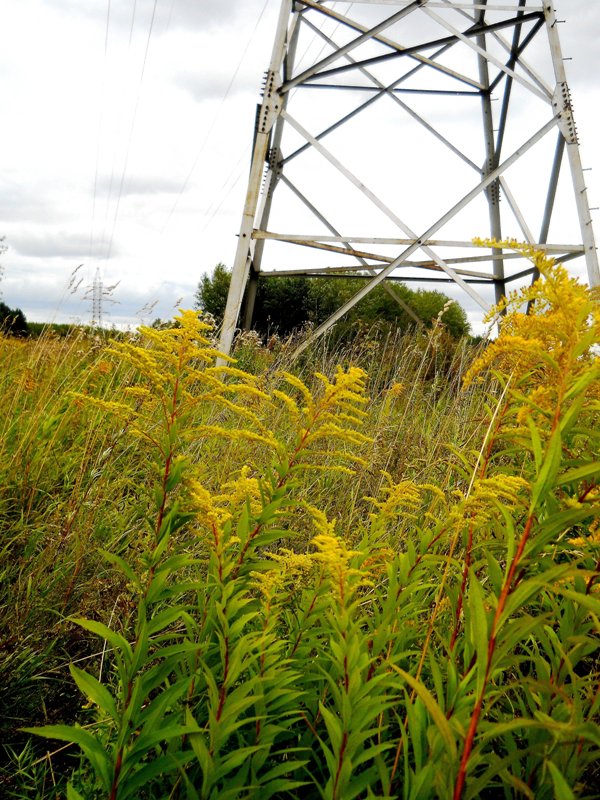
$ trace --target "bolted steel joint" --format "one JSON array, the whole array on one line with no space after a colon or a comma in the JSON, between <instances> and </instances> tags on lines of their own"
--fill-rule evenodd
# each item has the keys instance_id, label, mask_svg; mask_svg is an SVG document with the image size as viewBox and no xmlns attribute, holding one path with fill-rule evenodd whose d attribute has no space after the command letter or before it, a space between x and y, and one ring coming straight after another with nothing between
<instances>
[{"instance_id":1,"label":"bolted steel joint","mask_svg":"<svg viewBox=\"0 0 600 800\"><path fill-rule=\"evenodd\" d=\"M557 118L559 128L564 137L567 144L578 144L577 130L574 119L572 105L571 94L567 83L564 81L557 84L554 91L552 101L552 105L554 113Z\"/></svg>"}]
</instances>

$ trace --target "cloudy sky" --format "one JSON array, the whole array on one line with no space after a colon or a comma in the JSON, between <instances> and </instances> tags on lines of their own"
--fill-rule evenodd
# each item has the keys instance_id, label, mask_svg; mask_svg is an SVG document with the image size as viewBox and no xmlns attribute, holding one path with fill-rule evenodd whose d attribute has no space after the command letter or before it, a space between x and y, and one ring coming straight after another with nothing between
<instances>
[{"instance_id":1,"label":"cloudy sky","mask_svg":"<svg viewBox=\"0 0 600 800\"><path fill-rule=\"evenodd\" d=\"M3 117L0 137L0 232L9 248L3 257L2 299L12 307L21 307L29 320L90 321L90 289L98 267L105 288L119 283L103 306L107 324L123 325L170 316L177 305L191 306L198 279L219 261L232 265L248 170L254 116L262 75L268 63L280 0L21 0L0 0L0 89ZM600 156L597 145L600 116L600 0L558 0L560 32L573 97L584 162L591 206L600 205ZM339 2L340 12L351 4Z\"/></svg>"}]
</instances>

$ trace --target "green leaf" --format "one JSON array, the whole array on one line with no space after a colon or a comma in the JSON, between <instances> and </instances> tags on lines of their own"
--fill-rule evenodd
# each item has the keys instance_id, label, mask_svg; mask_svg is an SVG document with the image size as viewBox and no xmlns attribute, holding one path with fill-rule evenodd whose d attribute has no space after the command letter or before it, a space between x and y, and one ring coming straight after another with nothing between
<instances>
[{"instance_id":1,"label":"green leaf","mask_svg":"<svg viewBox=\"0 0 600 800\"><path fill-rule=\"evenodd\" d=\"M130 566L124 559L117 555L108 551L99 548L98 552L108 561L119 568L123 572L130 582L138 588L142 588L139 579L135 574L133 570Z\"/></svg>"},{"instance_id":2,"label":"green leaf","mask_svg":"<svg viewBox=\"0 0 600 800\"><path fill-rule=\"evenodd\" d=\"M328 709L320 701L319 706L334 753L337 757L341 748L343 733L342 724L341 720Z\"/></svg>"},{"instance_id":3,"label":"green leaf","mask_svg":"<svg viewBox=\"0 0 600 800\"><path fill-rule=\"evenodd\" d=\"M50 725L36 728L22 728L23 731L34 735L63 741L78 745L84 753L107 792L110 792L112 771L108 755L103 746L92 734L76 726L58 725Z\"/></svg>"},{"instance_id":4,"label":"green leaf","mask_svg":"<svg viewBox=\"0 0 600 800\"><path fill-rule=\"evenodd\" d=\"M254 745L239 748L223 757L216 765L215 780L218 780L239 767L255 753L261 749L261 745Z\"/></svg>"},{"instance_id":5,"label":"green leaf","mask_svg":"<svg viewBox=\"0 0 600 800\"><path fill-rule=\"evenodd\" d=\"M554 483L559 470L562 458L562 441L560 428L558 426L553 433L548 444L543 463L532 489L532 494L530 508L530 514L533 514L539 503L550 490L554 487Z\"/></svg>"},{"instance_id":6,"label":"green leaf","mask_svg":"<svg viewBox=\"0 0 600 800\"><path fill-rule=\"evenodd\" d=\"M569 388L564 397L565 400L574 395L578 395L584 392L588 385L589 385L599 378L599 370L597 366L587 369ZM593 338L591 338L590 344L593 344Z\"/></svg>"},{"instance_id":7,"label":"green leaf","mask_svg":"<svg viewBox=\"0 0 600 800\"><path fill-rule=\"evenodd\" d=\"M155 726L159 726L161 721L169 709L174 708L189 688L192 678L187 676L156 692L156 688L163 682L173 669L172 664L167 663L162 670L158 669L154 675L151 670L145 672L142 679L142 691L146 696L155 695L144 707L138 718L138 725L143 727L145 731Z\"/></svg>"},{"instance_id":8,"label":"green leaf","mask_svg":"<svg viewBox=\"0 0 600 800\"><path fill-rule=\"evenodd\" d=\"M534 719L524 718L516 718L506 722L498 722L488 723L484 722L481 726L479 737L482 742L491 739L503 736L507 733L517 730L530 728L535 729L544 729L544 724Z\"/></svg>"},{"instance_id":9,"label":"green leaf","mask_svg":"<svg viewBox=\"0 0 600 800\"><path fill-rule=\"evenodd\" d=\"M161 508L165 499L165 494L163 488L159 485L155 485L154 490L153 489L155 507L158 512Z\"/></svg>"},{"instance_id":10,"label":"green leaf","mask_svg":"<svg viewBox=\"0 0 600 800\"><path fill-rule=\"evenodd\" d=\"M200 733L190 735L188 740L191 745L195 758L199 762L203 778L203 787L205 791L209 784L213 782L214 768L214 760L204 740L204 735ZM186 719L193 718L189 711L186 716Z\"/></svg>"},{"instance_id":11,"label":"green leaf","mask_svg":"<svg viewBox=\"0 0 600 800\"><path fill-rule=\"evenodd\" d=\"M151 636L162 631L181 617L184 609L178 606L175 606L171 608L168 607L151 618L148 623L148 635Z\"/></svg>"},{"instance_id":12,"label":"green leaf","mask_svg":"<svg viewBox=\"0 0 600 800\"><path fill-rule=\"evenodd\" d=\"M130 798L137 800L141 797L147 797L146 793L141 793L141 789L147 789L153 780L180 769L195 758L192 751L187 752L176 752L172 754L168 753L156 758L130 775L120 784L118 796L119 800L126 800Z\"/></svg>"},{"instance_id":13,"label":"green leaf","mask_svg":"<svg viewBox=\"0 0 600 800\"><path fill-rule=\"evenodd\" d=\"M457 750L454 735L448 721L434 697L425 686L408 673L403 670L392 663L390 665L409 685L421 699L439 731L452 759L457 759Z\"/></svg>"},{"instance_id":14,"label":"green leaf","mask_svg":"<svg viewBox=\"0 0 600 800\"><path fill-rule=\"evenodd\" d=\"M585 393L582 393L577 396L563 415L560 420L560 427L563 437L570 432L573 427L577 422L581 415L581 411L586 399Z\"/></svg>"},{"instance_id":15,"label":"green leaf","mask_svg":"<svg viewBox=\"0 0 600 800\"><path fill-rule=\"evenodd\" d=\"M541 439L537 428L530 415L527 415L527 424L530 432L532 451L533 452L536 469L539 470L543 459Z\"/></svg>"},{"instance_id":16,"label":"green leaf","mask_svg":"<svg viewBox=\"0 0 600 800\"><path fill-rule=\"evenodd\" d=\"M84 800L83 796L72 786L70 781L67 785L67 800Z\"/></svg>"},{"instance_id":17,"label":"green leaf","mask_svg":"<svg viewBox=\"0 0 600 800\"><path fill-rule=\"evenodd\" d=\"M182 725L178 723L170 723L171 720L162 718L155 726L145 726L149 729L142 732L135 741L133 747L128 751L124 765L130 760L139 761L145 756L153 752L154 746L162 742L170 742L171 740L192 734L197 734L199 730L198 726L194 723L190 725Z\"/></svg>"},{"instance_id":18,"label":"green leaf","mask_svg":"<svg viewBox=\"0 0 600 800\"><path fill-rule=\"evenodd\" d=\"M596 615L600 615L600 600L598 596L576 592L561 586L554 585L546 587L551 591L560 594L587 609Z\"/></svg>"},{"instance_id":19,"label":"green leaf","mask_svg":"<svg viewBox=\"0 0 600 800\"><path fill-rule=\"evenodd\" d=\"M474 571L470 568L469 599L468 597L469 606L471 629L474 645L477 656L477 692L480 693L484 684L488 655L488 623L484 605L483 592Z\"/></svg>"},{"instance_id":20,"label":"green leaf","mask_svg":"<svg viewBox=\"0 0 600 800\"><path fill-rule=\"evenodd\" d=\"M567 783L563 775L557 766L551 761L547 761L546 763L551 776L554 788L554 796L555 800L575 800L575 796L572 790Z\"/></svg>"},{"instance_id":21,"label":"green leaf","mask_svg":"<svg viewBox=\"0 0 600 800\"><path fill-rule=\"evenodd\" d=\"M293 780L285 778L280 778L261 785L259 793L261 800L268 800L273 797L282 797L294 790L308 785L308 781ZM303 793L299 793L293 796L301 797Z\"/></svg>"},{"instance_id":22,"label":"green leaf","mask_svg":"<svg viewBox=\"0 0 600 800\"><path fill-rule=\"evenodd\" d=\"M75 682L80 690L85 696L116 721L118 720L118 711L114 699L106 687L92 675L71 664L69 666L70 672Z\"/></svg>"},{"instance_id":23,"label":"green leaf","mask_svg":"<svg viewBox=\"0 0 600 800\"><path fill-rule=\"evenodd\" d=\"M569 483L578 483L583 480L594 477L597 481L598 476L600 476L600 462L595 461L595 462L585 464L577 468L571 469L559 476L556 482L556 485L563 485Z\"/></svg>"},{"instance_id":24,"label":"green leaf","mask_svg":"<svg viewBox=\"0 0 600 800\"><path fill-rule=\"evenodd\" d=\"M112 630L103 623L83 618L69 618L74 623L99 636L107 641L126 658L129 659L132 657L132 648L123 636Z\"/></svg>"}]
</instances>

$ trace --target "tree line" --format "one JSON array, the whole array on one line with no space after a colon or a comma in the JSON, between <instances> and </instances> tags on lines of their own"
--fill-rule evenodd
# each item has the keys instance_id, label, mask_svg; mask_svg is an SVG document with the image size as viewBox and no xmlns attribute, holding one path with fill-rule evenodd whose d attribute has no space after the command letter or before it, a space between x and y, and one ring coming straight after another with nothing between
<instances>
[{"instance_id":1,"label":"tree line","mask_svg":"<svg viewBox=\"0 0 600 800\"><path fill-rule=\"evenodd\" d=\"M307 324L318 325L325 321L364 285L362 278L313 278L302 276L261 277L258 282L252 327L264 336L276 334L285 336ZM349 311L336 325L336 335L342 337L350 335L359 325L367 327L377 324L407 330L419 324L429 328L443 311L442 320L449 333L456 338L469 334L470 327L464 309L441 292L433 290L412 290L401 283L394 283L394 291L404 304L400 305L381 285L377 286ZM217 263L211 274L204 275L200 281L195 296L196 308L213 316L217 324L222 322L232 272L222 263ZM404 306L408 306L420 323L407 311Z\"/></svg>"}]
</instances>

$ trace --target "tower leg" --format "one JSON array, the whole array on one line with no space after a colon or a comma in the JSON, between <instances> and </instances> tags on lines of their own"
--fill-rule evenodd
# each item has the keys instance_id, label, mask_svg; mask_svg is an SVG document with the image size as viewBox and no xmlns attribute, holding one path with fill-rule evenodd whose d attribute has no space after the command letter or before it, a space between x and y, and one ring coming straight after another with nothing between
<instances>
[{"instance_id":1,"label":"tower leg","mask_svg":"<svg viewBox=\"0 0 600 800\"><path fill-rule=\"evenodd\" d=\"M564 136L572 178L588 275L589 286L600 286L600 271L589 206L581 161L578 141L573 118L569 92L560 43L556 27L557 22L553 5L547 1L544 5L544 12L552 59L554 73L557 83L553 103L555 113L560 112L559 128Z\"/></svg>"},{"instance_id":2,"label":"tower leg","mask_svg":"<svg viewBox=\"0 0 600 800\"><path fill-rule=\"evenodd\" d=\"M263 98L257 118L257 127L252 157L250 175L236 253L232 270L231 282L223 322L220 340L220 350L228 356L230 352L250 267L252 236L259 198L262 176L267 155L272 127L281 110L281 98L278 92L281 66L285 56L287 37L288 33L287 28L292 8L292 0L282 0L274 46L267 75Z\"/></svg>"}]
</instances>

